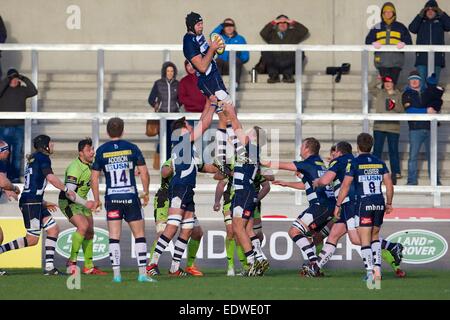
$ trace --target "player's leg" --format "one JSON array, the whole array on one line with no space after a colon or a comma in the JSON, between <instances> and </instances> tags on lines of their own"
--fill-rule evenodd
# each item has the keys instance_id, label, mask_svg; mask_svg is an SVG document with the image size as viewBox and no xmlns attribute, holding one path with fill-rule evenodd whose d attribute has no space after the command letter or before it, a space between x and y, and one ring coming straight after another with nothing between
<instances>
[{"instance_id":1,"label":"player's leg","mask_svg":"<svg viewBox=\"0 0 450 320\"><path fill-rule=\"evenodd\" d=\"M67 272L71 274L75 273L76 269L77 260L79 251L85 239L86 233L89 227L89 223L86 218L86 217L80 214L75 214L70 217L69 222L77 228L72 234L71 240L72 238L71 252L66 264L67 268ZM65 211L67 211L70 206L68 206Z\"/></svg>"},{"instance_id":2,"label":"player's leg","mask_svg":"<svg viewBox=\"0 0 450 320\"><path fill-rule=\"evenodd\" d=\"M43 228L46 232L45 249L45 275L58 275L63 273L57 270L54 266L54 259L56 244L59 233L59 228L54 219L48 211L49 210L44 210L43 215Z\"/></svg>"},{"instance_id":3,"label":"player's leg","mask_svg":"<svg viewBox=\"0 0 450 320\"><path fill-rule=\"evenodd\" d=\"M94 222L91 211L87 210L85 213L85 217L88 223L88 228L86 232L85 237L82 243L82 247L84 255L84 264L83 273L93 275L107 275L107 273L101 270L93 264L93 257L94 233L95 235L94 228Z\"/></svg>"},{"instance_id":4,"label":"player's leg","mask_svg":"<svg viewBox=\"0 0 450 320\"><path fill-rule=\"evenodd\" d=\"M254 227L254 221L253 217L248 220L248 222L246 226L246 231L247 233L250 238L253 248L253 249L256 253L256 257L264 260L268 260L262 251L261 247L262 245L260 240L256 234L253 229Z\"/></svg>"},{"instance_id":5,"label":"player's leg","mask_svg":"<svg viewBox=\"0 0 450 320\"><path fill-rule=\"evenodd\" d=\"M194 227L191 236L189 240L187 249L188 255L186 268L186 272L194 276L203 276L203 274L194 263L200 246L203 235L203 231L196 216L194 214Z\"/></svg>"},{"instance_id":6,"label":"player's leg","mask_svg":"<svg viewBox=\"0 0 450 320\"><path fill-rule=\"evenodd\" d=\"M135 253L139 272L138 281L141 282L156 282L156 280L151 278L147 276L146 265L147 267L147 244L145 236L145 221L143 218L143 213L141 207L135 207L130 209L136 212L141 211L141 217L139 220L136 213L135 217L126 219L129 225L135 240Z\"/></svg>"},{"instance_id":7,"label":"player's leg","mask_svg":"<svg viewBox=\"0 0 450 320\"><path fill-rule=\"evenodd\" d=\"M122 227L122 219L120 216L120 219L108 220L109 242L109 249L110 259L113 271L113 282L121 282L121 274L120 270L121 256L120 242Z\"/></svg>"},{"instance_id":8,"label":"player's leg","mask_svg":"<svg viewBox=\"0 0 450 320\"><path fill-rule=\"evenodd\" d=\"M157 194L154 199L154 217L155 221L156 233L157 233L156 238L153 242L150 252L150 261L151 261L159 238L164 231L167 225L169 206L169 202L168 195L161 194Z\"/></svg>"},{"instance_id":9,"label":"player's leg","mask_svg":"<svg viewBox=\"0 0 450 320\"><path fill-rule=\"evenodd\" d=\"M393 270L397 277L405 277L406 273L400 268L400 264L403 256L402 257L403 246L401 243L397 243L391 242L381 237L380 236L380 240L382 251L382 258Z\"/></svg>"},{"instance_id":10,"label":"player's leg","mask_svg":"<svg viewBox=\"0 0 450 320\"><path fill-rule=\"evenodd\" d=\"M319 271L323 268L333 255L336 249L337 244L341 237L347 232L346 228L345 223L341 222L337 222L333 224L333 225L325 243L318 256L318 259L316 263L317 267Z\"/></svg>"},{"instance_id":11,"label":"player's leg","mask_svg":"<svg viewBox=\"0 0 450 320\"><path fill-rule=\"evenodd\" d=\"M3 233L3 231L0 225L0 246L2 245L4 238ZM0 270L0 276L8 275L7 274L7 272L1 269Z\"/></svg>"},{"instance_id":12,"label":"player's leg","mask_svg":"<svg viewBox=\"0 0 450 320\"><path fill-rule=\"evenodd\" d=\"M374 260L374 275L376 280L381 280L381 244L379 238L380 227L374 226L372 229L372 239L371 244L372 252Z\"/></svg>"},{"instance_id":13,"label":"player's leg","mask_svg":"<svg viewBox=\"0 0 450 320\"><path fill-rule=\"evenodd\" d=\"M367 210L364 202L362 198L357 206L358 208L360 220L360 225L358 229L358 233L361 241L361 254L365 267L367 275L367 279L369 280L373 279L373 252L371 246L372 239L373 219L373 211Z\"/></svg>"},{"instance_id":14,"label":"player's leg","mask_svg":"<svg viewBox=\"0 0 450 320\"><path fill-rule=\"evenodd\" d=\"M180 267L181 260L185 250L186 250L189 238L191 237L194 226L195 221L194 216L194 211L190 211L186 210L183 215L183 219L180 226L180 232L177 239L174 244L174 252L171 265L169 272L169 276L187 276L188 274L182 269ZM195 208L187 207L188 209L195 210Z\"/></svg>"}]
</instances>

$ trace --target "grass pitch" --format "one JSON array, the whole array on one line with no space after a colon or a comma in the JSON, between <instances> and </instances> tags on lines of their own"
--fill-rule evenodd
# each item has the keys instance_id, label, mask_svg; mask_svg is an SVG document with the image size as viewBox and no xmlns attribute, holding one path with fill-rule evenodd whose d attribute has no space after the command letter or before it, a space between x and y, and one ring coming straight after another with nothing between
<instances>
[{"instance_id":1,"label":"grass pitch","mask_svg":"<svg viewBox=\"0 0 450 320\"><path fill-rule=\"evenodd\" d=\"M41 274L41 270L31 269L17 269L9 271L10 275L0 277L0 298L5 299L43 299L56 300L67 299L71 300L82 299L125 299L194 300L198 299L213 300L265 299L270 300L285 299L289 300L302 299L450 299L450 271L441 271L417 270L409 271L407 278L401 279L396 278L390 271L386 270L380 290L369 290L362 278L363 274L362 270L327 270L325 278L303 278L298 275L297 270L271 270L263 277L256 278L228 277L224 274L224 270L204 270L205 277L171 278L166 275L158 277L159 283L137 283L137 269L127 269L122 271L123 282L119 284L112 283L112 275L104 276L81 276L81 290L69 290L66 285L67 276L59 276L47 277Z\"/></svg>"}]
</instances>

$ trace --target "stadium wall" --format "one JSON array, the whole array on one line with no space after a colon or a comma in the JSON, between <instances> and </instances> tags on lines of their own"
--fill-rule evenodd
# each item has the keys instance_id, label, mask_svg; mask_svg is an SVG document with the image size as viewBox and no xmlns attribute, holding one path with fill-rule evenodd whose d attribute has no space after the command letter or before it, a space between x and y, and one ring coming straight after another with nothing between
<instances>
[{"instance_id":1,"label":"stadium wall","mask_svg":"<svg viewBox=\"0 0 450 320\"><path fill-rule=\"evenodd\" d=\"M372 0L280 0L219 1L197 0L193 1L177 0L60 0L56 1L40 0L17 0L13 1L2 1L1 14L8 30L8 43L81 43L180 44L185 31L184 17L191 10L199 12L206 18L205 31L208 32L226 17L235 18L239 32L247 38L248 43L255 44L264 43L259 34L262 27L280 13L284 13L306 25L312 35L303 43L308 44L362 44L368 31L367 22L372 20L373 12L370 7L374 5L381 6L384 1ZM162 59L162 53L106 53L106 71L159 72ZM44 53L40 54L40 71L94 71L96 67L96 53ZM351 62L353 71L360 70L360 55L356 53L310 53L306 72L323 72L327 66ZM408 25L423 6L425 1L398 0L394 2L397 8L398 20ZM25 70L30 70L30 53L4 52L2 61L3 69L12 66ZM259 59L259 53L254 53L246 67L249 71ZM67 24L77 26L76 13L78 7L80 11L80 29L70 29ZM172 55L171 59L181 66L183 59L181 52ZM450 12L450 1L438 1L445 11ZM408 70L413 67L414 58L411 54L404 69ZM450 43L450 34L446 41Z\"/></svg>"}]
</instances>

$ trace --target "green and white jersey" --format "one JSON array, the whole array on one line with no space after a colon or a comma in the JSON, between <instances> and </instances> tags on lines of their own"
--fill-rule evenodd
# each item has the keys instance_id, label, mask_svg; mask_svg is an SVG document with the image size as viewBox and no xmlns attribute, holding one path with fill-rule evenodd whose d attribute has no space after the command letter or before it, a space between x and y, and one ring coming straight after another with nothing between
<instances>
[{"instance_id":1,"label":"green and white jersey","mask_svg":"<svg viewBox=\"0 0 450 320\"><path fill-rule=\"evenodd\" d=\"M66 185L67 183L77 185L75 191L81 198L86 199L89 192L91 188L90 186L91 172L91 166L82 162L79 157L71 162L65 172L65 177L64 181ZM64 192L61 191L59 199L67 199Z\"/></svg>"}]
</instances>

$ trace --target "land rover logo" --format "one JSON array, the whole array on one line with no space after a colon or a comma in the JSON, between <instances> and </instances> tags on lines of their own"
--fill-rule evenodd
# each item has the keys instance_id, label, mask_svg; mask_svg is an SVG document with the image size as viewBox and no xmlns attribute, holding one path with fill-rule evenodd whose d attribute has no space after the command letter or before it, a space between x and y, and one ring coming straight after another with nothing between
<instances>
[{"instance_id":1,"label":"land rover logo","mask_svg":"<svg viewBox=\"0 0 450 320\"><path fill-rule=\"evenodd\" d=\"M94 227L93 259L95 261L100 260L109 257L109 236L107 231L103 229ZM57 253L66 258L69 258L72 244L72 235L76 228L70 228L60 233L57 241L56 250ZM81 247L78 256L78 261L84 261L84 257L83 252Z\"/></svg>"},{"instance_id":2,"label":"land rover logo","mask_svg":"<svg viewBox=\"0 0 450 320\"><path fill-rule=\"evenodd\" d=\"M427 230L414 229L400 231L393 234L388 237L387 240L400 243L404 246L403 255L403 262L409 264L423 264L432 262L437 260L444 256L448 249L448 245L445 239L438 234Z\"/></svg>"}]
</instances>

